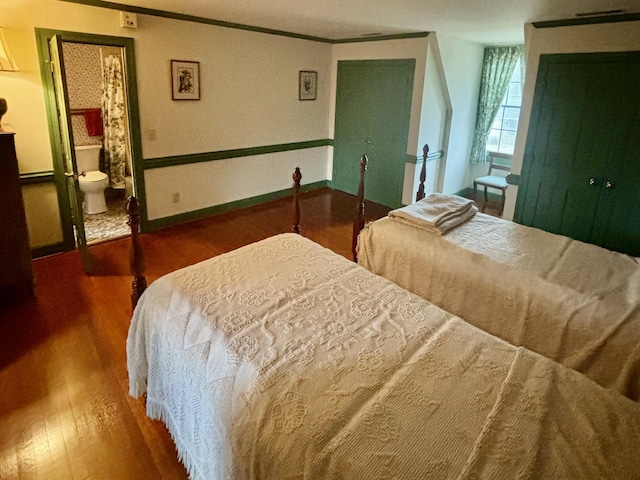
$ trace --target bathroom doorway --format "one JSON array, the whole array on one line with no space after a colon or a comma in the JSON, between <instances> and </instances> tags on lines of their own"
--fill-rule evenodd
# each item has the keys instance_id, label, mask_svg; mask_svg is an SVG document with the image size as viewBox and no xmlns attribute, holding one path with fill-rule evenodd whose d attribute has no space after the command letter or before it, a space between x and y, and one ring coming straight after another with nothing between
<instances>
[{"instance_id":1,"label":"bathroom doorway","mask_svg":"<svg viewBox=\"0 0 640 480\"><path fill-rule=\"evenodd\" d=\"M130 195L135 194L144 206L144 187L141 163L141 143L138 114L133 39L125 38L37 29L40 59L44 62L43 77L48 114L55 175L65 241L62 250L79 249L83 254L83 260L88 257L86 246L127 235L129 231L126 223L125 200ZM143 224L147 217L143 214L141 219Z\"/></svg>"},{"instance_id":2,"label":"bathroom doorway","mask_svg":"<svg viewBox=\"0 0 640 480\"><path fill-rule=\"evenodd\" d=\"M125 201L133 192L130 131L127 112L126 91L124 80L124 48L120 47L62 41L64 79L67 87L73 143L79 177L79 186L83 200L84 231L88 245L124 236L129 232L126 222Z\"/></svg>"}]
</instances>

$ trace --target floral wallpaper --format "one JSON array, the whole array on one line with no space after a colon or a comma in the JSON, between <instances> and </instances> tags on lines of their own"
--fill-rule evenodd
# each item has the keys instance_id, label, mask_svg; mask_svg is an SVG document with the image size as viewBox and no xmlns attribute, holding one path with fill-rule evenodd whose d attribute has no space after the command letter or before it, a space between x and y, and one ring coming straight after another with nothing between
<instances>
[{"instance_id":1,"label":"floral wallpaper","mask_svg":"<svg viewBox=\"0 0 640 480\"><path fill-rule=\"evenodd\" d=\"M100 46L67 42L63 42L62 45L70 108L75 109L100 108L101 104L102 76L102 70L100 52ZM89 136L83 115L71 115L71 119L75 144L79 145L96 144L102 144L102 136Z\"/></svg>"}]
</instances>

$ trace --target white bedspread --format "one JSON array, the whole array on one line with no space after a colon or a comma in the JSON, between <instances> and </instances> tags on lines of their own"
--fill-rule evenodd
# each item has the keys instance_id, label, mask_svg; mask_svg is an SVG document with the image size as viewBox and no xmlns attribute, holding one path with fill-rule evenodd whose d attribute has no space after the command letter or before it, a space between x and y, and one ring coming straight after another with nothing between
<instances>
[{"instance_id":1,"label":"white bedspread","mask_svg":"<svg viewBox=\"0 0 640 480\"><path fill-rule=\"evenodd\" d=\"M637 259L567 238L479 213L468 222L441 236L386 218L370 224L361 232L358 243L358 258L361 265L457 315L476 326L515 345L522 345L585 374L603 386L613 388L635 400L640 400L640 265Z\"/></svg>"},{"instance_id":2,"label":"white bedspread","mask_svg":"<svg viewBox=\"0 0 640 480\"><path fill-rule=\"evenodd\" d=\"M285 233L173 273L155 281L143 295L134 313L127 343L130 392L136 398L147 392L147 413L166 422L192 479L349 479L535 479L640 478L640 406L543 357L490 336L408 292L300 236Z\"/></svg>"}]
</instances>

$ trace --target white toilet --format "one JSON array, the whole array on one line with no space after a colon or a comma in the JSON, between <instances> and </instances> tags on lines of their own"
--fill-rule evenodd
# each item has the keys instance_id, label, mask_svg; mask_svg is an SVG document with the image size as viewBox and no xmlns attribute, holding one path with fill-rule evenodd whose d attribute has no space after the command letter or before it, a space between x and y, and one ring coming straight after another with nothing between
<instances>
[{"instance_id":1,"label":"white toilet","mask_svg":"<svg viewBox=\"0 0 640 480\"><path fill-rule=\"evenodd\" d=\"M83 145L75 146L75 150L77 167L79 173L85 172L86 175L79 177L79 186L84 195L83 207L85 214L94 214L106 212L107 208L104 192L108 184L108 179L107 175L99 170L99 165L100 151L103 145Z\"/></svg>"}]
</instances>

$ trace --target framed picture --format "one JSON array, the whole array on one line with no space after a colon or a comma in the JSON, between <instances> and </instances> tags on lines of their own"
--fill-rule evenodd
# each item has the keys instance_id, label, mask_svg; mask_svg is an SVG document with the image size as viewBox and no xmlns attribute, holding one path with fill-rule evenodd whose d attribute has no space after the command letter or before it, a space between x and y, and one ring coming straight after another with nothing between
<instances>
[{"instance_id":1,"label":"framed picture","mask_svg":"<svg viewBox=\"0 0 640 480\"><path fill-rule=\"evenodd\" d=\"M171 60L172 90L172 100L200 100L200 79L199 62L175 60Z\"/></svg>"},{"instance_id":2,"label":"framed picture","mask_svg":"<svg viewBox=\"0 0 640 480\"><path fill-rule=\"evenodd\" d=\"M299 71L299 100L316 100L317 78L317 72L313 71Z\"/></svg>"}]
</instances>

